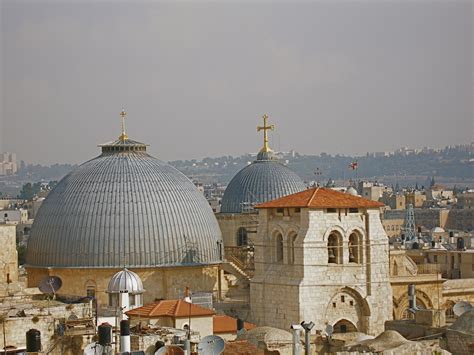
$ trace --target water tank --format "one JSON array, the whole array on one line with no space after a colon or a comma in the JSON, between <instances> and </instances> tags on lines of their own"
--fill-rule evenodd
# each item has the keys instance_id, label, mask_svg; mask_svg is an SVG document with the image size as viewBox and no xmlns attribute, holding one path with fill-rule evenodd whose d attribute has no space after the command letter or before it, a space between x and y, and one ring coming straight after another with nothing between
<instances>
[{"instance_id":1,"label":"water tank","mask_svg":"<svg viewBox=\"0 0 474 355\"><path fill-rule=\"evenodd\" d=\"M103 346L107 346L111 344L112 342L112 327L110 324L106 323L102 323L102 324L98 326L98 343Z\"/></svg>"},{"instance_id":2,"label":"water tank","mask_svg":"<svg viewBox=\"0 0 474 355\"><path fill-rule=\"evenodd\" d=\"M120 335L123 336L129 336L130 334L130 324L129 320L124 320L120 321Z\"/></svg>"},{"instance_id":3,"label":"water tank","mask_svg":"<svg viewBox=\"0 0 474 355\"><path fill-rule=\"evenodd\" d=\"M29 352L40 352L41 350L41 333L39 330L35 329L31 329L26 332L26 351Z\"/></svg>"},{"instance_id":4,"label":"water tank","mask_svg":"<svg viewBox=\"0 0 474 355\"><path fill-rule=\"evenodd\" d=\"M458 238L457 239L457 249L460 250L464 250L465 245L464 244L464 239L460 237Z\"/></svg>"},{"instance_id":5,"label":"water tank","mask_svg":"<svg viewBox=\"0 0 474 355\"><path fill-rule=\"evenodd\" d=\"M244 321L242 319L238 318L237 319L237 331L239 331L243 329L244 329Z\"/></svg>"}]
</instances>

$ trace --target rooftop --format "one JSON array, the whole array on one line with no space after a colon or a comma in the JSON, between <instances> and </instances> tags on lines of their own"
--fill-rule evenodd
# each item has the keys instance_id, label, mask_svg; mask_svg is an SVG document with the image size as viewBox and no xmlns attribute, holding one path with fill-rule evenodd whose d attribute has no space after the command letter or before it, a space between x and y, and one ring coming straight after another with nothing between
<instances>
[{"instance_id":1,"label":"rooftop","mask_svg":"<svg viewBox=\"0 0 474 355\"><path fill-rule=\"evenodd\" d=\"M216 313L212 310L181 300L162 300L126 312L127 316L132 317L154 318L161 317L173 317L171 318L190 317L211 316Z\"/></svg>"},{"instance_id":2,"label":"rooftop","mask_svg":"<svg viewBox=\"0 0 474 355\"><path fill-rule=\"evenodd\" d=\"M224 333L233 333L233 334L237 333L237 319L230 317L226 315L215 315L213 318L213 329L215 334ZM255 328L256 326L255 324L244 322L244 329L249 330Z\"/></svg>"},{"instance_id":3,"label":"rooftop","mask_svg":"<svg viewBox=\"0 0 474 355\"><path fill-rule=\"evenodd\" d=\"M384 206L384 204L379 202L365 199L361 197L355 196L330 189L317 187L299 192L261 204L257 205L256 208L282 208L286 207L303 208L378 208Z\"/></svg>"}]
</instances>

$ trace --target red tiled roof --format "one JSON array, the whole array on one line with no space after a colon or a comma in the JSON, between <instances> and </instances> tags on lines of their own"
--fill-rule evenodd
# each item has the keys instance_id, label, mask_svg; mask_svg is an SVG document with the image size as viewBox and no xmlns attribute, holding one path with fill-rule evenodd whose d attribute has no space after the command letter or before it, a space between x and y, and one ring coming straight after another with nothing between
<instances>
[{"instance_id":1,"label":"red tiled roof","mask_svg":"<svg viewBox=\"0 0 474 355\"><path fill-rule=\"evenodd\" d=\"M224 333L228 333L237 334L237 319L224 315L214 315L213 320L213 329L215 334ZM256 326L255 324L244 322L244 329L249 330L255 328Z\"/></svg>"},{"instance_id":2,"label":"red tiled roof","mask_svg":"<svg viewBox=\"0 0 474 355\"><path fill-rule=\"evenodd\" d=\"M156 302L125 312L130 317L141 317L145 318L166 317L170 317L174 318L185 317L208 316L214 315L216 313L210 309L209 309L193 304L188 303L183 300L164 300Z\"/></svg>"},{"instance_id":3,"label":"red tiled roof","mask_svg":"<svg viewBox=\"0 0 474 355\"><path fill-rule=\"evenodd\" d=\"M257 205L256 208L286 208L290 207L297 208L378 208L384 206L384 204L380 202L364 199L364 198L348 194L327 188L313 188Z\"/></svg>"}]
</instances>

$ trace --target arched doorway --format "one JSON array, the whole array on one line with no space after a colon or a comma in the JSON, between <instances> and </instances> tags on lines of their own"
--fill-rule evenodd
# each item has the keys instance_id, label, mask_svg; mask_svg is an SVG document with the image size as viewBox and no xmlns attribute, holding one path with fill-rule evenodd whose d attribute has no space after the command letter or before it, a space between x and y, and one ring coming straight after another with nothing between
<instances>
[{"instance_id":1,"label":"arched doorway","mask_svg":"<svg viewBox=\"0 0 474 355\"><path fill-rule=\"evenodd\" d=\"M341 332L347 332L358 331L366 333L369 329L370 308L367 302L360 294L357 290L348 287L344 287L334 294L327 306L325 317L328 323L334 326L342 320L349 322L349 324L343 322L339 324L341 326L338 331ZM341 320L341 315L344 317Z\"/></svg>"},{"instance_id":2,"label":"arched doorway","mask_svg":"<svg viewBox=\"0 0 474 355\"><path fill-rule=\"evenodd\" d=\"M333 326L334 330L333 332L336 333L343 333L356 332L358 331L356 326L351 322L350 321L345 319L341 319Z\"/></svg>"}]
</instances>

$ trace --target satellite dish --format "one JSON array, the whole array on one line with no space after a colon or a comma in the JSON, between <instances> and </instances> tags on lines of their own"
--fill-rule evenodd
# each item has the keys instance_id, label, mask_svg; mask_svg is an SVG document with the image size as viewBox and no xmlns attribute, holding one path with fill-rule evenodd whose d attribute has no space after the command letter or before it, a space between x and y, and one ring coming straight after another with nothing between
<instances>
[{"instance_id":1,"label":"satellite dish","mask_svg":"<svg viewBox=\"0 0 474 355\"><path fill-rule=\"evenodd\" d=\"M225 343L223 339L221 337L213 335L210 335L205 337L199 342L198 347L198 354L201 355L218 355L222 353L225 347Z\"/></svg>"},{"instance_id":2,"label":"satellite dish","mask_svg":"<svg viewBox=\"0 0 474 355\"><path fill-rule=\"evenodd\" d=\"M104 352L104 347L101 345L97 343L89 343L84 349L83 355L96 355L103 354Z\"/></svg>"},{"instance_id":3,"label":"satellite dish","mask_svg":"<svg viewBox=\"0 0 474 355\"><path fill-rule=\"evenodd\" d=\"M166 355L167 353L167 351L166 346L163 347L157 350L154 354L155 355Z\"/></svg>"},{"instance_id":4,"label":"satellite dish","mask_svg":"<svg viewBox=\"0 0 474 355\"><path fill-rule=\"evenodd\" d=\"M455 304L453 308L453 311L456 316L459 317L466 312L472 309L473 308L472 305L468 302L464 301L460 301Z\"/></svg>"},{"instance_id":5,"label":"satellite dish","mask_svg":"<svg viewBox=\"0 0 474 355\"><path fill-rule=\"evenodd\" d=\"M334 331L334 327L332 325L328 324L326 327L325 331L328 336L332 336L332 335Z\"/></svg>"},{"instance_id":6,"label":"satellite dish","mask_svg":"<svg viewBox=\"0 0 474 355\"><path fill-rule=\"evenodd\" d=\"M41 280L38 286L39 289L42 293L47 294L56 294L56 292L60 289L62 285L62 281L59 277L55 276L47 276Z\"/></svg>"}]
</instances>

